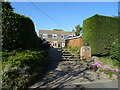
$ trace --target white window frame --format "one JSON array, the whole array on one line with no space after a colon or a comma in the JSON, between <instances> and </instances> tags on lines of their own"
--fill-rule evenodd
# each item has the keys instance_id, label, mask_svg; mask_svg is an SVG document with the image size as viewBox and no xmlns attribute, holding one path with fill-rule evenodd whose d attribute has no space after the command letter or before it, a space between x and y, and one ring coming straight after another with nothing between
<instances>
[{"instance_id":1,"label":"white window frame","mask_svg":"<svg viewBox=\"0 0 120 90\"><path fill-rule=\"evenodd\" d=\"M64 37L64 38L68 38L69 35L65 34Z\"/></svg>"},{"instance_id":2,"label":"white window frame","mask_svg":"<svg viewBox=\"0 0 120 90\"><path fill-rule=\"evenodd\" d=\"M52 34L52 38L56 38L57 38L57 34ZM56 37L54 37L54 36L55 36Z\"/></svg>"},{"instance_id":3,"label":"white window frame","mask_svg":"<svg viewBox=\"0 0 120 90\"><path fill-rule=\"evenodd\" d=\"M51 35L53 34L48 34L48 38L50 38L49 35L53 36ZM52 37L51 36L51 38L52 38Z\"/></svg>"},{"instance_id":4,"label":"white window frame","mask_svg":"<svg viewBox=\"0 0 120 90\"><path fill-rule=\"evenodd\" d=\"M48 38L48 35L46 34L42 34L42 36L43 38ZM46 37L44 37L44 36L45 36Z\"/></svg>"}]
</instances>

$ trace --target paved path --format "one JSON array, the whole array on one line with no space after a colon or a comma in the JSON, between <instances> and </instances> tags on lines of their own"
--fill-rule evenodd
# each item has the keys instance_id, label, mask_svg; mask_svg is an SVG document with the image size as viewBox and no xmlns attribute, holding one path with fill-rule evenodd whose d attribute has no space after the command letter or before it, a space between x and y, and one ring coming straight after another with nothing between
<instances>
[{"instance_id":1,"label":"paved path","mask_svg":"<svg viewBox=\"0 0 120 90\"><path fill-rule=\"evenodd\" d=\"M79 86L83 86L80 88L85 87L90 88L90 86L93 86L94 87L98 85L98 86L100 85L100 87L104 85L101 83L102 84L94 84L90 85L90 83L94 83L96 82L109 80L106 78L102 78L99 74L84 67L84 64L81 63L77 61L60 61L60 57L62 57L59 55L62 55L61 52L57 51L57 49L52 49L50 52L51 56L50 54L50 59L51 61L49 70L45 76L29 88L35 89L42 88L71 88L69 87L75 88L77 85L77 87Z\"/></svg>"},{"instance_id":2,"label":"paved path","mask_svg":"<svg viewBox=\"0 0 120 90\"><path fill-rule=\"evenodd\" d=\"M85 82L87 83L82 83L74 84L64 87L65 88L82 88L86 89L85 88L87 89L91 89L94 88L92 89L97 88L110 88L114 90L120 90L120 87L118 86L120 86L118 82L118 80L111 80L103 81L104 80L96 82L91 83Z\"/></svg>"}]
</instances>

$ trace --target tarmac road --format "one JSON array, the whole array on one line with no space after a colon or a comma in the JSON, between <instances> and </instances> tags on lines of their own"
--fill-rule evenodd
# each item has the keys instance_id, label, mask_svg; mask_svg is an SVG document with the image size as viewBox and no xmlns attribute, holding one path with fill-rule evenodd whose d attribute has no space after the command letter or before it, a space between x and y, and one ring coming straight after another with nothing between
<instances>
[{"instance_id":1,"label":"tarmac road","mask_svg":"<svg viewBox=\"0 0 120 90\"><path fill-rule=\"evenodd\" d=\"M109 90L120 90L120 81L118 82L118 80L102 81L102 82L96 82L96 83L88 83L88 84L87 83L84 83L84 84L74 84L74 85L67 86L63 88L71 88L72 90L74 90L75 88L82 88L82 90L86 90L86 89L89 90L90 89L92 90L93 89L97 90L98 89L104 90L105 89L105 90L108 90L109 89ZM103 89L102 88L103 88ZM80 90L81 90L81 89Z\"/></svg>"}]
</instances>

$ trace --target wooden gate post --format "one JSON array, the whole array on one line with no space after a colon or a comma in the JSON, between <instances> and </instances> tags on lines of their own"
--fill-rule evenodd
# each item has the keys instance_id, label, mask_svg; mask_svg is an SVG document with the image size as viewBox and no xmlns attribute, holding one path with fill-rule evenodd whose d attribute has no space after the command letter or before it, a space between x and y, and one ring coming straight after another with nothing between
<instances>
[{"instance_id":1,"label":"wooden gate post","mask_svg":"<svg viewBox=\"0 0 120 90\"><path fill-rule=\"evenodd\" d=\"M81 59L82 60L92 57L91 56L91 47L88 45L84 45L82 46L81 47L80 53Z\"/></svg>"}]
</instances>

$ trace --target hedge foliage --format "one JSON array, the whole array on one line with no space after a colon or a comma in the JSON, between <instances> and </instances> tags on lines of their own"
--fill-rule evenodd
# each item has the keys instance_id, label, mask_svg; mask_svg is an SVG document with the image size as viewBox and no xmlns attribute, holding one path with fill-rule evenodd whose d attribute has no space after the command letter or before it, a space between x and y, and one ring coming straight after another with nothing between
<instances>
[{"instance_id":1,"label":"hedge foliage","mask_svg":"<svg viewBox=\"0 0 120 90\"><path fill-rule=\"evenodd\" d=\"M120 51L120 45L118 41L118 39L116 40L112 43L112 45L110 49L110 55L111 59L117 60L119 63L120 65L120 54L119 49Z\"/></svg>"},{"instance_id":2,"label":"hedge foliage","mask_svg":"<svg viewBox=\"0 0 120 90\"><path fill-rule=\"evenodd\" d=\"M117 39L118 39L118 28L119 30L118 26L120 25L120 18L115 17L111 17L99 15L95 15L91 17L85 20L84 19L83 26L83 40L84 44L86 43L90 44L90 45L92 49L92 54L99 55L108 55L109 53L110 48L113 42Z\"/></svg>"},{"instance_id":3,"label":"hedge foliage","mask_svg":"<svg viewBox=\"0 0 120 90\"><path fill-rule=\"evenodd\" d=\"M3 38L2 44L3 42L2 48L3 46L2 53L2 88L6 90L15 90L19 89L20 90L27 87L28 86L33 82L36 77L42 73L47 66L48 65L47 60L49 44L47 43L43 43L44 41L39 38L36 33L34 27L34 25L31 19L30 18L20 14L13 12L13 9L9 2L3 2L2 5L2 40ZM0 73L0 78L1 76L1 71ZM1 77L0 79L1 81Z\"/></svg>"},{"instance_id":4,"label":"hedge foliage","mask_svg":"<svg viewBox=\"0 0 120 90\"><path fill-rule=\"evenodd\" d=\"M11 90L22 89L28 86L32 83L36 76L41 75L39 74L43 73L44 68L46 67L47 59L44 58L42 54L42 52L38 51L33 51L29 50L19 51L14 50L10 52L3 52L3 56L2 67L3 68L2 71L2 79L3 81L2 88L6 90L7 89Z\"/></svg>"},{"instance_id":5,"label":"hedge foliage","mask_svg":"<svg viewBox=\"0 0 120 90\"><path fill-rule=\"evenodd\" d=\"M22 48L25 49L36 48L40 47L40 45L39 38L38 38L36 33L35 30L34 25L31 19L28 17L18 14L14 12L12 12L12 7L9 6L9 4L7 4L7 8L8 7L11 9L6 8L6 4L7 3L3 4L3 13L2 17L3 15L2 25L3 23L2 27L3 43L3 48L9 49L13 50L12 49Z\"/></svg>"}]
</instances>

